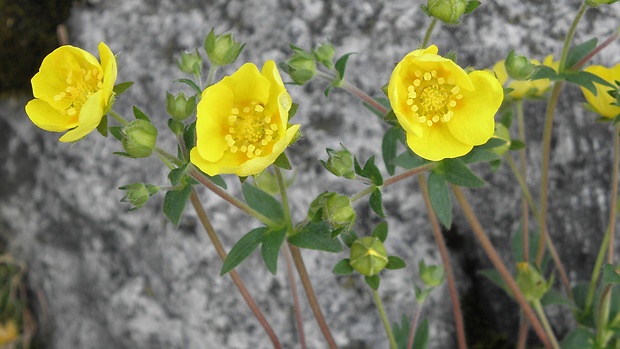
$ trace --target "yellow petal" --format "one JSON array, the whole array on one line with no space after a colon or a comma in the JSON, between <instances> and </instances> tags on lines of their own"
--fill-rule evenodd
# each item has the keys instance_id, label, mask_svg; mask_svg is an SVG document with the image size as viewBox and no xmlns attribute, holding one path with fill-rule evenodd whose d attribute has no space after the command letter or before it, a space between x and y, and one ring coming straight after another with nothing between
<instances>
[{"instance_id":1,"label":"yellow petal","mask_svg":"<svg viewBox=\"0 0 620 349\"><path fill-rule=\"evenodd\" d=\"M219 160L223 155L224 151L229 148L224 138L229 129L228 118L231 113L234 97L233 92L226 86L222 84L215 84L204 90L202 98L197 107L197 121L196 125L197 147L201 157L208 161L213 162Z\"/></svg>"},{"instance_id":2,"label":"yellow petal","mask_svg":"<svg viewBox=\"0 0 620 349\"><path fill-rule=\"evenodd\" d=\"M102 87L104 99L106 100L106 106L108 106L108 102L113 92L113 88L117 78L117 64L116 59L114 55L110 49L105 43L101 42L98 46L99 53L101 61L101 65L103 69L104 73L103 80L103 87Z\"/></svg>"},{"instance_id":3,"label":"yellow petal","mask_svg":"<svg viewBox=\"0 0 620 349\"><path fill-rule=\"evenodd\" d=\"M620 107L610 104L616 101L606 92L612 88L596 84L595 85L598 94L595 96L588 90L582 87L580 87L587 101L602 117L613 118L620 114ZM584 69L586 71L596 75L605 80L612 83L616 80L620 80L620 64L618 64L612 68L608 68L600 65L594 66L590 66Z\"/></svg>"},{"instance_id":4,"label":"yellow petal","mask_svg":"<svg viewBox=\"0 0 620 349\"><path fill-rule=\"evenodd\" d=\"M30 119L35 125L44 130L54 132L61 132L77 126L78 122L77 116L73 117L61 114L60 111L54 108L46 102L39 99L32 99L25 107L26 112Z\"/></svg>"},{"instance_id":5,"label":"yellow petal","mask_svg":"<svg viewBox=\"0 0 620 349\"><path fill-rule=\"evenodd\" d=\"M69 131L59 139L62 142L74 142L79 140L95 129L99 124L105 112L105 106L103 103L103 91L100 90L91 95L82 106L79 116L79 123L77 127Z\"/></svg>"},{"instance_id":6,"label":"yellow petal","mask_svg":"<svg viewBox=\"0 0 620 349\"><path fill-rule=\"evenodd\" d=\"M233 94L236 101L249 101L256 100L266 105L269 96L270 84L269 80L260 74L256 65L251 63L247 63L242 66L233 74L222 79L221 83L229 87Z\"/></svg>"},{"instance_id":7,"label":"yellow petal","mask_svg":"<svg viewBox=\"0 0 620 349\"><path fill-rule=\"evenodd\" d=\"M270 83L268 101L265 107L268 111L268 113L276 113L280 117L279 124L282 130L286 128L288 121L288 114L292 104L292 99L286 90L274 60L268 60L263 66L261 73Z\"/></svg>"},{"instance_id":8,"label":"yellow petal","mask_svg":"<svg viewBox=\"0 0 620 349\"><path fill-rule=\"evenodd\" d=\"M422 137L418 137L411 133L407 133L407 143L413 152L425 159L433 161L439 161L448 158L455 158L466 154L474 147L470 145L462 143L453 136L445 125L439 123L425 129Z\"/></svg>"}]
</instances>

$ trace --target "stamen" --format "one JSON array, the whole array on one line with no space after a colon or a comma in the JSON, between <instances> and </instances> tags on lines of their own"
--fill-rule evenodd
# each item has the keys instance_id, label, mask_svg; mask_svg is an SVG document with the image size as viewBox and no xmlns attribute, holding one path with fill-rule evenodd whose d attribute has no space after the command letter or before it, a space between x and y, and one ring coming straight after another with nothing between
<instances>
[{"instance_id":1,"label":"stamen","mask_svg":"<svg viewBox=\"0 0 620 349\"><path fill-rule=\"evenodd\" d=\"M264 111L264 107L263 106L259 104L260 105L256 105L254 109L257 112L262 112Z\"/></svg>"}]
</instances>

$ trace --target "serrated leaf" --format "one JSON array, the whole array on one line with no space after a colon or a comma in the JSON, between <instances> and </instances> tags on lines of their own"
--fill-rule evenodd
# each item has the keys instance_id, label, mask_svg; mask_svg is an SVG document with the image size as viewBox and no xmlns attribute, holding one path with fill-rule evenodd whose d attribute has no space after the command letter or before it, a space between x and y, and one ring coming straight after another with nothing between
<instances>
[{"instance_id":1,"label":"serrated leaf","mask_svg":"<svg viewBox=\"0 0 620 349\"><path fill-rule=\"evenodd\" d=\"M413 344L412 349L427 349L429 341L429 326L428 319L424 319L420 324L416 330Z\"/></svg>"},{"instance_id":2,"label":"serrated leaf","mask_svg":"<svg viewBox=\"0 0 620 349\"><path fill-rule=\"evenodd\" d=\"M620 283L620 269L616 268L617 267L611 264L607 264L603 267L603 271L602 282L605 284L616 284Z\"/></svg>"},{"instance_id":3,"label":"serrated leaf","mask_svg":"<svg viewBox=\"0 0 620 349\"><path fill-rule=\"evenodd\" d=\"M406 265L405 261L400 258L396 256L388 256L388 263L385 268L390 270L394 270L401 269L406 267Z\"/></svg>"},{"instance_id":4,"label":"serrated leaf","mask_svg":"<svg viewBox=\"0 0 620 349\"><path fill-rule=\"evenodd\" d=\"M101 120L97 127L97 130L102 136L107 137L108 133L108 119L107 115L104 115Z\"/></svg>"},{"instance_id":5,"label":"serrated leaf","mask_svg":"<svg viewBox=\"0 0 620 349\"><path fill-rule=\"evenodd\" d=\"M133 112L136 119L139 119L147 121L151 122L147 115L138 108L139 107L133 106Z\"/></svg>"},{"instance_id":6,"label":"serrated leaf","mask_svg":"<svg viewBox=\"0 0 620 349\"><path fill-rule=\"evenodd\" d=\"M291 170L292 166L287 156L283 151L276 159L274 162L274 165L280 168L287 170Z\"/></svg>"},{"instance_id":7,"label":"serrated leaf","mask_svg":"<svg viewBox=\"0 0 620 349\"><path fill-rule=\"evenodd\" d=\"M335 63L335 68L339 75L339 79L344 79L344 77L347 61L350 55L355 54L353 53L347 53L339 58Z\"/></svg>"},{"instance_id":8,"label":"serrated leaf","mask_svg":"<svg viewBox=\"0 0 620 349\"><path fill-rule=\"evenodd\" d=\"M391 162L396 158L398 146L401 138L404 138L404 130L399 126L393 126L385 132L382 141L382 154L387 171L390 175L394 175L396 166Z\"/></svg>"},{"instance_id":9,"label":"serrated leaf","mask_svg":"<svg viewBox=\"0 0 620 349\"><path fill-rule=\"evenodd\" d=\"M183 83L189 86L201 97L202 91L200 88L193 80L185 78L181 78L181 79L174 80L174 82L178 82Z\"/></svg>"},{"instance_id":10,"label":"serrated leaf","mask_svg":"<svg viewBox=\"0 0 620 349\"><path fill-rule=\"evenodd\" d=\"M479 1L474 0L470 0L469 2L468 0L464 13L464 15L468 14L472 12L480 6L481 2Z\"/></svg>"},{"instance_id":11,"label":"serrated leaf","mask_svg":"<svg viewBox=\"0 0 620 349\"><path fill-rule=\"evenodd\" d=\"M135 83L130 81L129 81L127 82L123 82L118 84L113 87L113 91L116 96L120 95L126 91L128 89Z\"/></svg>"},{"instance_id":12,"label":"serrated leaf","mask_svg":"<svg viewBox=\"0 0 620 349\"><path fill-rule=\"evenodd\" d=\"M442 166L445 173L445 177L448 182L461 186L474 188L483 186L485 182L473 173L462 160L458 159L446 159L442 161Z\"/></svg>"},{"instance_id":13,"label":"serrated leaf","mask_svg":"<svg viewBox=\"0 0 620 349\"><path fill-rule=\"evenodd\" d=\"M118 126L112 126L108 128L111 135L119 141L121 141L123 138L122 127Z\"/></svg>"},{"instance_id":14,"label":"serrated leaf","mask_svg":"<svg viewBox=\"0 0 620 349\"><path fill-rule=\"evenodd\" d=\"M409 149L399 155L390 162L397 166L406 169L412 169L429 163L429 161L420 157L414 153Z\"/></svg>"},{"instance_id":15,"label":"serrated leaf","mask_svg":"<svg viewBox=\"0 0 620 349\"><path fill-rule=\"evenodd\" d=\"M445 227L450 228L452 218L451 213L452 203L446 179L444 175L436 172L431 172L428 178L428 189L431 205L439 220Z\"/></svg>"},{"instance_id":16,"label":"serrated leaf","mask_svg":"<svg viewBox=\"0 0 620 349\"><path fill-rule=\"evenodd\" d=\"M383 242L387 239L388 233L388 224L386 221L382 221L376 226L371 235L377 238L382 242Z\"/></svg>"},{"instance_id":17,"label":"serrated leaf","mask_svg":"<svg viewBox=\"0 0 620 349\"><path fill-rule=\"evenodd\" d=\"M396 323L392 323L392 331L397 345L397 349L407 349L409 335L411 328L411 324L409 318L403 314L400 324Z\"/></svg>"},{"instance_id":18,"label":"serrated leaf","mask_svg":"<svg viewBox=\"0 0 620 349\"><path fill-rule=\"evenodd\" d=\"M289 242L297 247L335 253L340 252L343 250L342 246L339 240L335 238L332 238L331 229L328 223L324 221L316 223L309 223L298 233L288 238Z\"/></svg>"},{"instance_id":19,"label":"serrated leaf","mask_svg":"<svg viewBox=\"0 0 620 349\"><path fill-rule=\"evenodd\" d=\"M164 197L163 207L163 211L166 216L172 223L175 227L178 226L181 216L191 193L192 189L192 185L187 185L177 190L171 191L167 191Z\"/></svg>"},{"instance_id":20,"label":"serrated leaf","mask_svg":"<svg viewBox=\"0 0 620 349\"><path fill-rule=\"evenodd\" d=\"M385 216L383 208L382 197L382 193L380 189L379 188L375 188L375 189L371 194L369 200L369 202L370 206L375 213L381 218L385 218Z\"/></svg>"},{"instance_id":21,"label":"serrated leaf","mask_svg":"<svg viewBox=\"0 0 620 349\"><path fill-rule=\"evenodd\" d=\"M242 186L242 192L247 204L255 210L268 218L278 222L284 222L284 214L282 205L279 201L269 194L245 181Z\"/></svg>"},{"instance_id":22,"label":"serrated leaf","mask_svg":"<svg viewBox=\"0 0 620 349\"><path fill-rule=\"evenodd\" d=\"M249 257L249 256L258 246L264 238L268 228L264 227L260 227L252 230L242 237L233 247L228 254L223 264L220 272L220 276L224 275L233 269Z\"/></svg>"},{"instance_id":23,"label":"serrated leaf","mask_svg":"<svg viewBox=\"0 0 620 349\"><path fill-rule=\"evenodd\" d=\"M379 275L374 275L372 276L365 276L365 281L369 287L370 287L375 290L379 290L378 289L380 285L380 279Z\"/></svg>"},{"instance_id":24,"label":"serrated leaf","mask_svg":"<svg viewBox=\"0 0 620 349\"><path fill-rule=\"evenodd\" d=\"M279 252L282 245L285 239L286 235L286 227L277 231L270 230L265 233L265 237L262 241L261 251L261 255L266 265L268 270L274 275L276 275L277 269L277 264Z\"/></svg>"},{"instance_id":25,"label":"serrated leaf","mask_svg":"<svg viewBox=\"0 0 620 349\"><path fill-rule=\"evenodd\" d=\"M594 84L595 83L613 88L616 87L605 80L596 75L589 72L584 71L580 71L575 73L567 74L565 80L578 85L588 90L595 96L597 95L597 90Z\"/></svg>"},{"instance_id":26,"label":"serrated leaf","mask_svg":"<svg viewBox=\"0 0 620 349\"><path fill-rule=\"evenodd\" d=\"M570 69L576 64L589 54L597 45L597 37L589 40L570 49L566 57L565 65L565 69Z\"/></svg>"},{"instance_id":27,"label":"serrated leaf","mask_svg":"<svg viewBox=\"0 0 620 349\"><path fill-rule=\"evenodd\" d=\"M347 258L341 260L336 264L332 270L332 273L338 275L345 275L353 273L354 269L352 268L350 264L350 260Z\"/></svg>"}]
</instances>

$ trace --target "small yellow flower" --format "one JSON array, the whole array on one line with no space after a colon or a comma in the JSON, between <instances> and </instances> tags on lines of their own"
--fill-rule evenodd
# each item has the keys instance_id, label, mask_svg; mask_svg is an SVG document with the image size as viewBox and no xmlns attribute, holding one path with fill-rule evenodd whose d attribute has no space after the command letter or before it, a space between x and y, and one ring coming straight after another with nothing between
<instances>
[{"instance_id":1,"label":"small yellow flower","mask_svg":"<svg viewBox=\"0 0 620 349\"><path fill-rule=\"evenodd\" d=\"M0 345L5 345L14 342L18 338L19 334L19 330L15 322L11 319L6 322L1 324L0 325Z\"/></svg>"},{"instance_id":2,"label":"small yellow flower","mask_svg":"<svg viewBox=\"0 0 620 349\"><path fill-rule=\"evenodd\" d=\"M35 98L28 103L25 108L27 115L36 126L47 131L58 132L70 130L59 139L63 142L73 142L82 138L95 129L111 106L113 97L113 89L117 74L117 67L115 58L112 52L106 44L101 42L98 47L101 60L101 65L94 56L82 49L68 45L57 48L44 59L38 73L32 79L33 94Z\"/></svg>"},{"instance_id":3,"label":"small yellow flower","mask_svg":"<svg viewBox=\"0 0 620 349\"><path fill-rule=\"evenodd\" d=\"M538 79L536 80L522 80L524 81L516 80L509 81L506 87L513 89L509 94L512 97L516 99L521 99L529 97L540 97L545 94L551 85L551 81L548 79ZM504 60L503 60L496 63L493 67L493 71L502 85L505 85L509 79ZM542 65L550 67L557 71L559 67L559 61L553 61L553 55L549 55L543 60ZM540 61L533 59L530 62L535 65L541 65Z\"/></svg>"},{"instance_id":4,"label":"small yellow flower","mask_svg":"<svg viewBox=\"0 0 620 349\"><path fill-rule=\"evenodd\" d=\"M247 176L257 174L274 162L290 143L301 125L288 125L288 113L292 104L291 98L285 88L275 63L271 60L266 62L260 72L254 64L246 63L233 74L204 90L202 98L197 107L196 145L190 152L191 162L209 175L226 174L235 174L239 176Z\"/></svg>"},{"instance_id":5,"label":"small yellow flower","mask_svg":"<svg viewBox=\"0 0 620 349\"><path fill-rule=\"evenodd\" d=\"M482 71L474 71L469 74L452 61L436 54L439 50L433 45L425 49L416 50L408 54L395 68L391 76L388 88L388 97L399 122L406 132L408 145L414 153L428 160L437 161L447 158L455 158L467 154L474 146L486 143L494 132L494 116L503 100L502 86L492 74Z\"/></svg>"},{"instance_id":6,"label":"small yellow flower","mask_svg":"<svg viewBox=\"0 0 620 349\"><path fill-rule=\"evenodd\" d=\"M596 96L586 89L582 87L581 89L588 103L600 115L607 118L614 118L620 114L620 107L612 104L615 103L615 99L608 94L610 87L597 84L595 84L597 92ZM590 66L583 70L596 75L612 84L617 80L620 81L620 64L618 64L611 68L609 68L600 65Z\"/></svg>"}]
</instances>

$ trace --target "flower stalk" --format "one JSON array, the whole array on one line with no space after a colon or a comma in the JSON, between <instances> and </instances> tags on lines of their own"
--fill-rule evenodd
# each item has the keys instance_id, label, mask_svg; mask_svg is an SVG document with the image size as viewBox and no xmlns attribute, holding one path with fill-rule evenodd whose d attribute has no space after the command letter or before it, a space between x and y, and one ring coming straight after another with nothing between
<instances>
[{"instance_id":1,"label":"flower stalk","mask_svg":"<svg viewBox=\"0 0 620 349\"><path fill-rule=\"evenodd\" d=\"M394 336L382 302L380 297L377 291L373 289L372 292L374 300L380 315L381 320L383 325L390 344L390 349L398 349L398 347Z\"/></svg>"}]
</instances>

